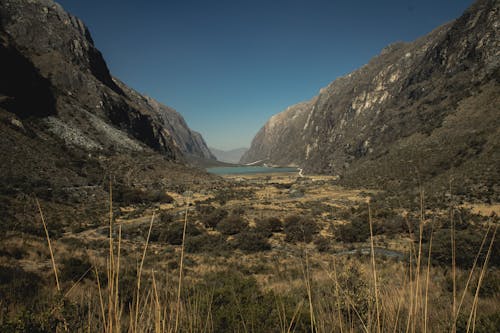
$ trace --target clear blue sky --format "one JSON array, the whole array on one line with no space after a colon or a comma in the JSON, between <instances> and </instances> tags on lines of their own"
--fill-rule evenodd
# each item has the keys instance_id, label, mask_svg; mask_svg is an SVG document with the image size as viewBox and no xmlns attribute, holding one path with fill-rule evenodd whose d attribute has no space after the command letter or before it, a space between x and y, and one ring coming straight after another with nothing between
<instances>
[{"instance_id":1,"label":"clear blue sky","mask_svg":"<svg viewBox=\"0 0 500 333\"><path fill-rule=\"evenodd\" d=\"M225 149L249 146L252 138L269 117L298 102L310 99L323 87L336 78L352 71L366 63L385 46L395 41L410 41L459 16L471 4L472 0L342 0L166 0L162 1L92 0L59 0L64 8L84 21L90 29L96 45L102 52L112 73L133 88L174 108L182 114L191 128L201 133L210 146Z\"/></svg>"}]
</instances>

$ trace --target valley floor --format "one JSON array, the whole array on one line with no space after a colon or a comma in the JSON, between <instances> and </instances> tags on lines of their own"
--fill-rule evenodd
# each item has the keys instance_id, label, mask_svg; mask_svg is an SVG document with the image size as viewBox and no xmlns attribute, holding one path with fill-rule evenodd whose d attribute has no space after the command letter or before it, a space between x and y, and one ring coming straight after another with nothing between
<instances>
[{"instance_id":1,"label":"valley floor","mask_svg":"<svg viewBox=\"0 0 500 333\"><path fill-rule=\"evenodd\" d=\"M0 327L3 332L21 331L30 324L41 331L68 331L193 332L297 332L464 331L489 332L500 324L499 263L499 247L495 235L498 223L499 205L457 203L449 207L426 202L424 194L416 198L414 208L388 205L382 191L342 188L332 176L300 176L296 173L286 173L225 176L223 181L201 187L167 192L163 200L154 203L128 205L117 201L103 219L109 222L86 221L77 226L66 226L58 235L51 232L52 220L46 219L52 252L42 234L36 235L11 231L4 236L0 250L1 277L0 282ZM41 207L42 215L53 216L49 208ZM54 281L54 266L57 273L57 286Z\"/></svg>"}]
</instances>

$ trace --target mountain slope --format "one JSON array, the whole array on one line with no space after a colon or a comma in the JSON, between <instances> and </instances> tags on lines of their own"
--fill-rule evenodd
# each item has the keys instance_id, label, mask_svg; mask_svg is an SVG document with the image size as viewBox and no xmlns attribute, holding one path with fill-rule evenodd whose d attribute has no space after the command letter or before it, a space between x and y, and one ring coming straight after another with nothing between
<instances>
[{"instance_id":1,"label":"mountain slope","mask_svg":"<svg viewBox=\"0 0 500 333\"><path fill-rule=\"evenodd\" d=\"M131 137L174 160L182 158L180 152L207 158L213 158L200 135L191 131L178 113L150 98L143 97L112 77L101 54L95 47L89 32L82 21L64 11L61 6L50 0L33 1L17 0L2 0L0 6L1 30L3 45L10 49L14 49L44 78L50 83L50 90L56 103L51 112L60 121L72 128L80 128L81 124L74 123L76 117L91 130L108 125L124 131ZM116 140L104 130L99 133L91 133L88 139L97 143L93 148L111 146L124 147L122 140ZM32 115L33 109L25 107L23 112L17 115L25 117ZM4 63L5 68L11 67L14 72L17 68L11 63ZM13 81L3 78L6 86ZM57 132L65 126L60 127L52 132ZM29 84L23 90L30 90ZM8 95L6 90L1 92ZM15 98L19 101L24 98Z\"/></svg>"},{"instance_id":2,"label":"mountain slope","mask_svg":"<svg viewBox=\"0 0 500 333\"><path fill-rule=\"evenodd\" d=\"M402 188L417 179L443 185L450 177L461 179L460 183L484 193L498 193L499 172L493 166L498 165L500 152L498 148L500 139L498 113L500 106L499 69L500 65L499 0L480 0L475 3L458 19L411 43L396 43L386 48L366 65L346 76L336 80L320 91L319 95L303 105L298 116L294 106L272 118L256 136L249 151L242 157L242 163L266 158L269 163L299 165L307 171L339 174L347 184L380 186L387 184Z\"/></svg>"},{"instance_id":3,"label":"mountain slope","mask_svg":"<svg viewBox=\"0 0 500 333\"><path fill-rule=\"evenodd\" d=\"M240 148L229 150L222 150L211 147L210 146L210 151L211 151L218 161L235 164L237 164L243 155L248 149L249 148Z\"/></svg>"},{"instance_id":4,"label":"mountain slope","mask_svg":"<svg viewBox=\"0 0 500 333\"><path fill-rule=\"evenodd\" d=\"M150 98L141 95L112 77L101 54L95 47L88 30L80 20L65 12L61 6L50 0L0 0L0 161L0 207L1 223L12 223L17 229L19 220L36 221L19 214L34 193L40 200L61 206L57 209L74 211L64 223L68 223L77 218L75 203L97 204L106 202L109 181L123 191L139 196L149 193L164 193L167 188L181 188L196 178L197 183L211 179L205 172L187 167L185 157L193 155L203 158L213 158L203 139L198 133L191 131L180 114Z\"/></svg>"}]
</instances>

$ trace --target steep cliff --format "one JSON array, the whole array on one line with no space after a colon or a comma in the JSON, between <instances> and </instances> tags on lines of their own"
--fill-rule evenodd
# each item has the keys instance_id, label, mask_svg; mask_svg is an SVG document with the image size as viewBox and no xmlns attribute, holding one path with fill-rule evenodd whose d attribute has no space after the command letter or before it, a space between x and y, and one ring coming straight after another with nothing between
<instances>
[{"instance_id":1,"label":"steep cliff","mask_svg":"<svg viewBox=\"0 0 500 333\"><path fill-rule=\"evenodd\" d=\"M17 224L20 219L19 210L34 193L41 199L73 211L76 202L94 205L98 202L105 203L110 179L120 189L134 193L162 193L167 189L192 184L194 179L199 183L210 177L205 172L187 167L185 157L213 158L200 134L190 130L180 114L148 97L143 96L112 77L101 54L95 47L88 30L80 20L65 12L61 6L50 0L0 0L0 161L0 210L3 223ZM79 220L74 213L70 219Z\"/></svg>"},{"instance_id":2,"label":"steep cliff","mask_svg":"<svg viewBox=\"0 0 500 333\"><path fill-rule=\"evenodd\" d=\"M81 148L104 149L110 147L118 149L139 150L147 146L161 153L170 160L182 160L182 153L192 154L206 158L213 158L200 135L190 130L182 117L176 112L150 98L143 97L112 77L101 54L95 47L89 32L82 21L64 11L62 7L50 0L31 1L23 0L2 0L0 4L0 32L3 48L11 55L1 63L10 73L10 77L2 76L2 94L9 97L10 104L2 104L6 110L14 112L21 118L33 116L52 116L44 119L48 130L64 139L69 144L79 144ZM51 96L54 104L43 112L33 107L11 107L16 104L28 103L27 94L33 94L38 81L28 78L16 77L20 61L29 65L45 84L47 96ZM74 139L75 135L67 131L79 132L78 139ZM15 88L9 87L14 83Z\"/></svg>"},{"instance_id":3,"label":"steep cliff","mask_svg":"<svg viewBox=\"0 0 500 333\"><path fill-rule=\"evenodd\" d=\"M395 43L386 48L366 65L346 76L339 78L321 90L318 96L307 103L297 118L293 107L272 118L257 135L243 161L266 159L269 163L299 165L307 171L339 174L346 182L358 185L393 185L402 186L415 179L444 183L445 179L455 178L481 191L498 193L498 170L500 137L498 112L500 105L499 69L500 65L499 0L480 0L473 4L459 19L438 28L427 35L411 43Z\"/></svg>"},{"instance_id":4,"label":"steep cliff","mask_svg":"<svg viewBox=\"0 0 500 333\"><path fill-rule=\"evenodd\" d=\"M252 163L256 162L270 164L295 166L300 165L303 159L303 140L306 138L300 138L294 137L302 132L307 119L314 104L314 100L301 103L289 107L284 111L271 117L269 121L259 131L252 141L251 147L242 157L240 163Z\"/></svg>"}]
</instances>

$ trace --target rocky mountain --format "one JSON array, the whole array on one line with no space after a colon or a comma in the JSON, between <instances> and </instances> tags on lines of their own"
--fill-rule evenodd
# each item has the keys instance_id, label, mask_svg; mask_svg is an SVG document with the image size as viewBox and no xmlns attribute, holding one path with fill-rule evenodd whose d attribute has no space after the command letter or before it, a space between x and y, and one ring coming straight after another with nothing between
<instances>
[{"instance_id":1,"label":"rocky mountain","mask_svg":"<svg viewBox=\"0 0 500 333\"><path fill-rule=\"evenodd\" d=\"M143 110L151 110L155 117L155 121L161 123L163 129L172 139L175 146L182 152L184 156L194 157L213 160L215 157L211 152L201 134L190 129L182 116L177 111L172 108L162 104L150 97L141 94L132 89L117 79L112 78L129 99L133 101Z\"/></svg>"},{"instance_id":2,"label":"rocky mountain","mask_svg":"<svg viewBox=\"0 0 500 333\"><path fill-rule=\"evenodd\" d=\"M156 188L160 194L169 188L192 186L194 178L199 183L210 177L205 172L187 167L187 157L195 156L200 159L214 159L201 136L189 128L181 115L172 109L136 92L112 76L101 54L96 48L88 30L82 21L64 11L62 7L51 0L0 0L0 161L0 214L4 223L21 219L18 208L26 204L23 198L36 194L40 199L54 204L67 205L68 209L74 211L74 203L87 201L93 204L106 197L108 179L123 191L122 197L133 194L138 201ZM76 218L74 213L67 218Z\"/></svg>"},{"instance_id":3,"label":"rocky mountain","mask_svg":"<svg viewBox=\"0 0 500 333\"><path fill-rule=\"evenodd\" d=\"M338 174L347 183L364 186L393 186L401 188L416 180L431 183L435 186L444 186L452 179L462 187L488 194L499 192L500 132L500 81L500 0L478 0L459 18L410 43L401 42L390 45L363 67L332 82L310 101L293 106L270 119L255 137L249 150L242 158L241 162L264 160L271 164L302 166L306 171Z\"/></svg>"},{"instance_id":4,"label":"rocky mountain","mask_svg":"<svg viewBox=\"0 0 500 333\"><path fill-rule=\"evenodd\" d=\"M118 149L141 150L146 146L161 153L168 158L174 160L182 159L182 153L193 154L200 157L213 158L200 135L190 130L182 117L172 109L139 94L112 77L101 54L95 47L89 32L81 20L65 12L61 6L50 0L31 1L15 0L2 0L0 8L2 51L8 53L8 61L2 61L2 66L9 72L7 76L2 75L2 93L4 101L0 105L6 110L21 118L28 118L32 116L42 116L47 131L59 136L68 144L90 149L101 150L111 146ZM45 94L51 101L51 105L46 106L46 111L41 113L38 108L18 104L29 103L23 94L33 94L31 79L19 76L16 61L24 63L25 67L31 67L32 75L39 77L45 88Z\"/></svg>"},{"instance_id":5,"label":"rocky mountain","mask_svg":"<svg viewBox=\"0 0 500 333\"><path fill-rule=\"evenodd\" d=\"M237 164L243 155L248 149L249 148L240 148L229 150L221 150L216 148L210 147L209 146L210 151L211 151L218 161L235 164Z\"/></svg>"}]
</instances>

